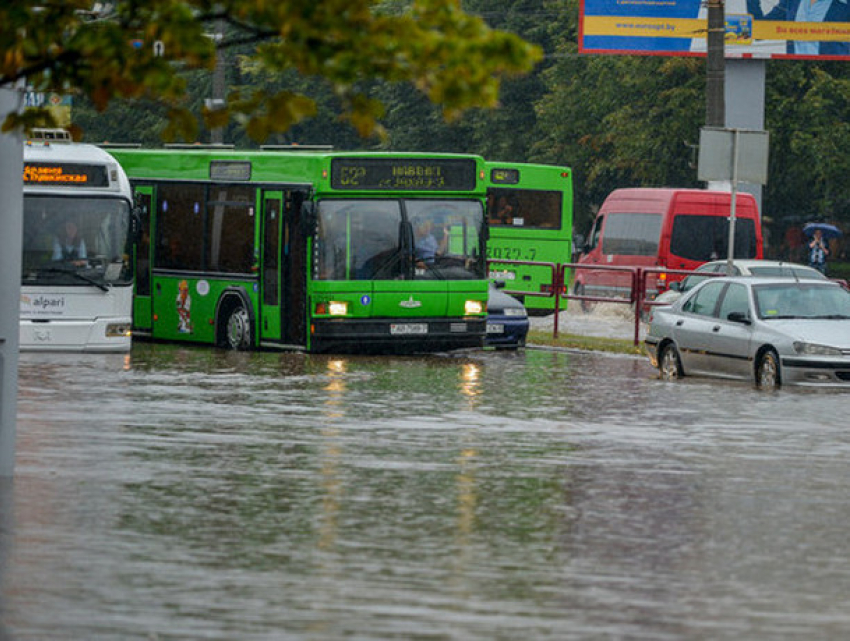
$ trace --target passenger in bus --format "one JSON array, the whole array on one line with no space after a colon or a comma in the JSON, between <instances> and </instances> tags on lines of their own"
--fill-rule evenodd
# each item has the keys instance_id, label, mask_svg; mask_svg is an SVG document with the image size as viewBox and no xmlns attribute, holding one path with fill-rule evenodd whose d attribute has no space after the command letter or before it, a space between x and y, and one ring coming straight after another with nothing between
<instances>
[{"instance_id":1,"label":"passenger in bus","mask_svg":"<svg viewBox=\"0 0 850 641\"><path fill-rule=\"evenodd\" d=\"M433 264L437 256L445 253L446 248L448 241L448 232L444 227L442 240L438 242L432 232L433 222L429 219L422 218L414 221L414 230L415 236L414 255L417 267L423 268L427 265Z\"/></svg>"},{"instance_id":2,"label":"passenger in bus","mask_svg":"<svg viewBox=\"0 0 850 641\"><path fill-rule=\"evenodd\" d=\"M498 200L494 222L496 224L500 224L509 225L513 224L516 213L516 209L513 203L509 200L507 196L501 195Z\"/></svg>"},{"instance_id":3,"label":"passenger in bus","mask_svg":"<svg viewBox=\"0 0 850 641\"><path fill-rule=\"evenodd\" d=\"M87 264L87 253L85 241L79 233L76 223L68 219L64 224L62 232L54 237L54 242L52 259L55 261L62 261L69 262L77 266L83 266Z\"/></svg>"},{"instance_id":4,"label":"passenger in bus","mask_svg":"<svg viewBox=\"0 0 850 641\"><path fill-rule=\"evenodd\" d=\"M184 259L182 245L180 239L176 236L171 236L167 246L163 246L163 256L160 262L160 267L171 268L184 268Z\"/></svg>"}]
</instances>

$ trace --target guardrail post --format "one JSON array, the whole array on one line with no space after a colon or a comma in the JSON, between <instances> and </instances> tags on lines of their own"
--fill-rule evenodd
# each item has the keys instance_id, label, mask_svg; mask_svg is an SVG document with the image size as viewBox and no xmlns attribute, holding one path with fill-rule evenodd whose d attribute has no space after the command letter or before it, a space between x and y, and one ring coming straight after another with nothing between
<instances>
[{"instance_id":1,"label":"guardrail post","mask_svg":"<svg viewBox=\"0 0 850 641\"><path fill-rule=\"evenodd\" d=\"M552 284L554 299L554 307L553 311L554 315L553 322L553 339L558 337L559 324L560 306L559 306L561 287L561 271L558 265L552 265L551 269L552 273Z\"/></svg>"},{"instance_id":2,"label":"guardrail post","mask_svg":"<svg viewBox=\"0 0 850 641\"><path fill-rule=\"evenodd\" d=\"M645 274L643 268L636 268L635 274L634 297L635 298L634 343L636 347L639 343L640 323L641 311L645 295Z\"/></svg>"}]
</instances>

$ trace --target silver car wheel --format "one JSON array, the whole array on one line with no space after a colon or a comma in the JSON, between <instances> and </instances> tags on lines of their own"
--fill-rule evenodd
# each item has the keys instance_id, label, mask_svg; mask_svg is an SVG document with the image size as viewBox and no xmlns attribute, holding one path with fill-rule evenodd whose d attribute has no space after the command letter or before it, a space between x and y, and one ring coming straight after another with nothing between
<instances>
[{"instance_id":1,"label":"silver car wheel","mask_svg":"<svg viewBox=\"0 0 850 641\"><path fill-rule=\"evenodd\" d=\"M659 368L662 380L672 380L680 378L683 376L681 364L677 350L671 343L663 347L659 363Z\"/></svg>"},{"instance_id":2,"label":"silver car wheel","mask_svg":"<svg viewBox=\"0 0 850 641\"><path fill-rule=\"evenodd\" d=\"M765 352L760 358L758 364L756 377L757 387L764 389L777 389L781 384L780 368L778 356L775 351L771 349Z\"/></svg>"}]
</instances>

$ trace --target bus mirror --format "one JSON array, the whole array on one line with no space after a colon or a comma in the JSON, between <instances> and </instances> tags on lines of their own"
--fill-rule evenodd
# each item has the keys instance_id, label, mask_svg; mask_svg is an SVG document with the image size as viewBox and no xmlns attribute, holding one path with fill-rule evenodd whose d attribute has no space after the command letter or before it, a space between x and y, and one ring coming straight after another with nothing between
<instances>
[{"instance_id":1,"label":"bus mirror","mask_svg":"<svg viewBox=\"0 0 850 641\"><path fill-rule=\"evenodd\" d=\"M311 201L304 201L301 206L301 223L303 233L308 236L312 236L316 232L317 214L316 204Z\"/></svg>"},{"instance_id":2,"label":"bus mirror","mask_svg":"<svg viewBox=\"0 0 850 641\"><path fill-rule=\"evenodd\" d=\"M134 243L138 243L141 238L142 230L141 207L136 206L131 210L130 223L130 234Z\"/></svg>"}]
</instances>

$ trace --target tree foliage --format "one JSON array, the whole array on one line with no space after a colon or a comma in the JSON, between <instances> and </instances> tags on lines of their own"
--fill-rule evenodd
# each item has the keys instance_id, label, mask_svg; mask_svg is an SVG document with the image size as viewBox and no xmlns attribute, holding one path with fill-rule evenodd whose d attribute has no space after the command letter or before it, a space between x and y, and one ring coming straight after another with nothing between
<instances>
[{"instance_id":1,"label":"tree foliage","mask_svg":"<svg viewBox=\"0 0 850 641\"><path fill-rule=\"evenodd\" d=\"M187 88L186 69L212 69L219 52L242 45L253 45L249 58L267 73L297 72L300 76L322 78L330 85L344 116L362 136L373 132L382 113L381 104L358 89L359 84L372 79L412 84L451 119L472 107L496 105L500 81L508 75L529 71L540 52L514 35L490 29L482 19L462 12L458 0L418 0L380 3L367 0L276 0L117 0L92 6L91 0L47 0L43 3L15 0L0 7L2 59L0 63L0 86L24 81L36 91L81 92L102 112L115 98L154 99L167 105L169 121L166 137L195 139L197 115L184 104ZM255 85L233 91L223 109L201 109L206 126L222 126L232 118L240 118L250 137L261 141L317 113L315 100L290 89ZM7 117L5 128L21 126L45 114L29 113ZM210 37L221 24L226 26L222 40Z\"/></svg>"},{"instance_id":2,"label":"tree foliage","mask_svg":"<svg viewBox=\"0 0 850 641\"><path fill-rule=\"evenodd\" d=\"M233 2L225 5L159 1L115 6L115 16L140 12L138 38L165 38L165 30L146 26L154 13L164 16L179 4L206 21L192 33L210 31L225 9L231 15L225 29L227 85L232 90L224 141L244 147L256 144L254 137L270 143L332 144L335 148L475 152L491 159L553 163L572 167L575 180L575 222L585 232L596 209L611 190L628 186L702 186L696 175L696 148L705 113L705 62L704 58L589 56L577 53L578 0L464 0L462 8L447 0L305 3ZM769 181L763 193L763 213L774 222L778 236L786 224L822 217L850 225L850 87L845 62L767 61L766 128L770 134ZM85 129L89 139L157 144L170 114L203 114L205 99L211 96L211 69L217 52L202 35L181 61L155 59L148 51L120 50L118 37L107 38L112 22L81 17L57 1L54 11L76 25L104 30L93 42L114 42L116 64L100 69L81 69L35 77L54 87L65 86L77 77L90 100L75 100L74 121ZM49 50L62 60L59 35L74 29L52 27L53 37L20 38L22 21L12 14L25 11L21 2L0 10L17 28L18 37L2 41L18 43L4 58L18 60L27 52L30 67ZM187 141L204 140L218 120L207 119L196 133L183 132ZM364 131L383 131L382 138L360 136ZM2 69L4 83L13 77L7 64ZM267 40L254 24L274 33ZM95 60L111 49L101 44ZM111 106L102 112L105 95Z\"/></svg>"}]
</instances>

